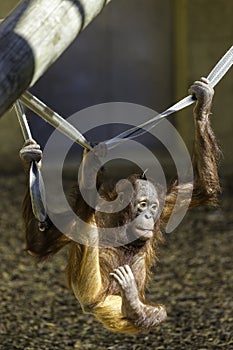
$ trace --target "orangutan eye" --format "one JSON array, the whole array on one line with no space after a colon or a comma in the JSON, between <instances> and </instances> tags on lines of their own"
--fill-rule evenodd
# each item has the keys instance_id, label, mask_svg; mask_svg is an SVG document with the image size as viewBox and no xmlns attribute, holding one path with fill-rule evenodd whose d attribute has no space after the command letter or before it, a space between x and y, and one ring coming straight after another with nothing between
<instances>
[{"instance_id":1,"label":"orangutan eye","mask_svg":"<svg viewBox=\"0 0 233 350\"><path fill-rule=\"evenodd\" d=\"M155 202L151 207L152 210L155 211L157 210L158 206Z\"/></svg>"},{"instance_id":2,"label":"orangutan eye","mask_svg":"<svg viewBox=\"0 0 233 350\"><path fill-rule=\"evenodd\" d=\"M141 210L145 210L147 207L147 202L145 201L141 201L143 202L139 202L137 206L138 209Z\"/></svg>"}]
</instances>

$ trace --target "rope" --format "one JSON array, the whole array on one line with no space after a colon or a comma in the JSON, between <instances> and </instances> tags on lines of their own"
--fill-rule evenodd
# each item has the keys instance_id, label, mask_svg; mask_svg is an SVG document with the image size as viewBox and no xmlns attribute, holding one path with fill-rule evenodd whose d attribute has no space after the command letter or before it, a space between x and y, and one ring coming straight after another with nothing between
<instances>
[{"instance_id":1,"label":"rope","mask_svg":"<svg viewBox=\"0 0 233 350\"><path fill-rule=\"evenodd\" d=\"M145 122L137 126L123 132L111 139L105 142L109 150L110 149L116 147L119 143L125 139L132 139L142 135L154 128L157 123L164 118L192 104L196 101L195 96L189 95L181 100L177 103L160 114ZM233 62L233 45L220 60L212 70L207 77L213 88L219 82L231 67Z\"/></svg>"},{"instance_id":2,"label":"rope","mask_svg":"<svg viewBox=\"0 0 233 350\"><path fill-rule=\"evenodd\" d=\"M59 130L68 137L72 140L88 150L92 150L92 148L85 138L76 128L63 118L59 114L55 112L44 103L37 98L28 91L26 91L20 98L23 104L53 126Z\"/></svg>"},{"instance_id":3,"label":"rope","mask_svg":"<svg viewBox=\"0 0 233 350\"><path fill-rule=\"evenodd\" d=\"M14 106L15 108L18 119L21 129L23 135L24 141L28 140L32 140L33 139L32 136L27 120L25 113L21 104L19 100L17 100Z\"/></svg>"}]
</instances>

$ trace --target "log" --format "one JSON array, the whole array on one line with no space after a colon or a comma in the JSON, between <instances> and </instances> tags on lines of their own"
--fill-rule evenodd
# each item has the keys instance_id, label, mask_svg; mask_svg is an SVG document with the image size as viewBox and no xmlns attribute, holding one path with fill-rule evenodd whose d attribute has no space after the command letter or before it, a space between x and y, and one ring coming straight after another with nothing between
<instances>
[{"instance_id":1,"label":"log","mask_svg":"<svg viewBox=\"0 0 233 350\"><path fill-rule=\"evenodd\" d=\"M0 117L6 112L28 87L32 86L61 55L80 33L102 10L111 0L23 0L0 25Z\"/></svg>"}]
</instances>

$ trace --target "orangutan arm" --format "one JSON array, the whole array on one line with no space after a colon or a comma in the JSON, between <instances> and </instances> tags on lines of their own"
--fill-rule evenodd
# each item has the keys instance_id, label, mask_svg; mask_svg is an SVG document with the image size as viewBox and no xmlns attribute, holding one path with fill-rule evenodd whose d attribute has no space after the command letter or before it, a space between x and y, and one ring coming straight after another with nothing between
<instances>
[{"instance_id":1,"label":"orangutan arm","mask_svg":"<svg viewBox=\"0 0 233 350\"><path fill-rule=\"evenodd\" d=\"M96 189L97 174L101 166L99 156L104 156L106 151L105 145L99 145L95 147L94 151L84 151L83 158L79 174L79 194L75 209L78 218L76 223L74 235L76 242L73 242L71 246L67 269L67 273L68 283L70 287L79 301L84 311L89 312L95 304L101 300L100 294L101 294L103 288L100 270L99 253L99 237L98 228L95 223Z\"/></svg>"},{"instance_id":2,"label":"orangutan arm","mask_svg":"<svg viewBox=\"0 0 233 350\"><path fill-rule=\"evenodd\" d=\"M124 267L120 267L114 270L114 272L110 274L118 283L121 289L121 296L117 295L109 295L104 299L99 301L94 305L89 312L94 314L97 319L108 329L114 332L121 332L131 334L135 334L144 331L148 331L157 326L166 319L166 311L164 305L148 305L141 302L134 277L130 267L126 264Z\"/></svg>"},{"instance_id":3,"label":"orangutan arm","mask_svg":"<svg viewBox=\"0 0 233 350\"><path fill-rule=\"evenodd\" d=\"M34 216L32 209L31 200L29 192L29 188L27 188L23 204L23 220L25 229L26 243L26 249L31 255L36 256L38 260L42 260L53 254L54 254L67 244L70 240L57 229L52 223L50 219L46 220L46 227L45 225L41 231L39 223ZM20 158L22 162L27 178L29 175L29 171L31 162L35 160L38 164L38 167L41 168L42 164L41 165L42 152L39 145L33 140L27 140L24 145L20 151ZM66 214L62 215L62 220L67 229L70 225L69 218Z\"/></svg>"},{"instance_id":4,"label":"orangutan arm","mask_svg":"<svg viewBox=\"0 0 233 350\"><path fill-rule=\"evenodd\" d=\"M140 331L141 330L149 330L152 328L156 327L166 319L166 310L164 306L159 304L153 306L144 303L140 300L138 291L135 279L131 269L127 264L116 269L111 275L118 283L121 288L122 295L122 299L121 310L123 318L129 322Z\"/></svg>"},{"instance_id":5,"label":"orangutan arm","mask_svg":"<svg viewBox=\"0 0 233 350\"><path fill-rule=\"evenodd\" d=\"M194 110L194 123L195 131L193 156L192 160L194 176L194 183L178 183L178 180L174 181L166 197L164 209L162 215L162 221L167 222L176 202L178 191L181 195L182 199L180 206L187 205L187 200L189 200L189 193L192 192L192 198L188 208L196 207L202 205L216 205L220 189L217 167L217 165L220 153L215 137L214 133L211 127L210 120L211 108L214 91L207 79L203 78L201 80L194 83L188 91L196 96L197 100Z\"/></svg>"}]
</instances>

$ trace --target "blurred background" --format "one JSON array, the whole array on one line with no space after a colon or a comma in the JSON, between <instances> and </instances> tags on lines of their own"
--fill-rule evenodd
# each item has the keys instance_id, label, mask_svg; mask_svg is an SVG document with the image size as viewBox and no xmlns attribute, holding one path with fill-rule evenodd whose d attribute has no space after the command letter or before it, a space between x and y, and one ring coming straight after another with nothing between
<instances>
[{"instance_id":1,"label":"blurred background","mask_svg":"<svg viewBox=\"0 0 233 350\"><path fill-rule=\"evenodd\" d=\"M57 61L32 88L32 92L53 109L63 116L67 117L84 108L106 102L129 102L146 106L155 110L161 112L186 95L190 84L202 76L206 76L217 62L232 44L233 24L233 3L226 0L197 0L193 1L181 0L117 0L113 0ZM220 170L221 174L228 176L232 174L233 153L231 149L233 128L232 115L232 102L233 82L231 70L217 86L213 109L213 124L224 155ZM18 151L23 142L20 130L14 112L10 112L0 120L0 160L1 172L21 171L18 159ZM187 145L191 150L193 132L192 111L190 107L174 116L168 118L174 123ZM43 147L53 129L37 116L33 116L28 113L34 137ZM0 1L0 17L4 18L19 1ZM107 138L118 131L110 128L102 138Z\"/></svg>"}]
</instances>

